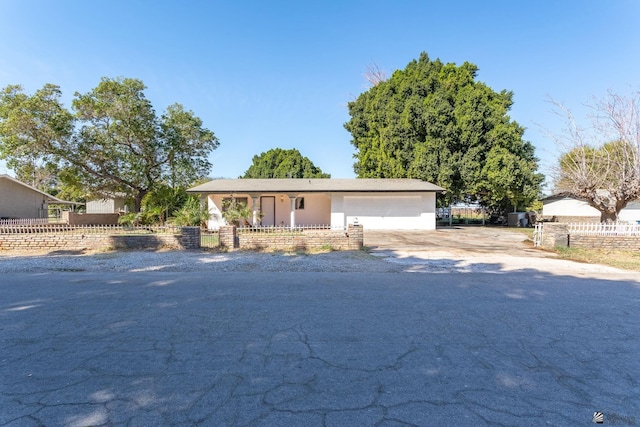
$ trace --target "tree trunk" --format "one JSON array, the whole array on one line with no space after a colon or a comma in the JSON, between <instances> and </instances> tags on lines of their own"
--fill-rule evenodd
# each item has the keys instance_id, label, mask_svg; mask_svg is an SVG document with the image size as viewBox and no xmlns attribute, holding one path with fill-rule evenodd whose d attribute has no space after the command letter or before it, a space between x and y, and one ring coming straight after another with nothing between
<instances>
[{"instance_id":1,"label":"tree trunk","mask_svg":"<svg viewBox=\"0 0 640 427\"><path fill-rule=\"evenodd\" d=\"M617 222L618 218L618 212L613 212L606 210L601 210L601 222L604 223L613 223Z\"/></svg>"},{"instance_id":2,"label":"tree trunk","mask_svg":"<svg viewBox=\"0 0 640 427\"><path fill-rule=\"evenodd\" d=\"M141 204L143 199L146 195L148 192L148 190L138 190L134 198L134 208L136 213L141 212Z\"/></svg>"}]
</instances>

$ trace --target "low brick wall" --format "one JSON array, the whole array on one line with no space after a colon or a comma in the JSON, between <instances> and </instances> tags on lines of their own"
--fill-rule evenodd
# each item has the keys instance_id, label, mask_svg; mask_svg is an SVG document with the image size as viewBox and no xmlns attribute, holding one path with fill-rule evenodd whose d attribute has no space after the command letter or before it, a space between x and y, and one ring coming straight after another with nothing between
<instances>
[{"instance_id":1,"label":"low brick wall","mask_svg":"<svg viewBox=\"0 0 640 427\"><path fill-rule=\"evenodd\" d=\"M587 235L581 235L569 232L567 223L544 223L541 246L545 249L553 249L557 247L594 248L618 249L640 250L640 236L609 236Z\"/></svg>"},{"instance_id":2,"label":"low brick wall","mask_svg":"<svg viewBox=\"0 0 640 427\"><path fill-rule=\"evenodd\" d=\"M62 212L62 218L67 224L72 225L118 225L119 214L97 214L77 213L65 211L66 212Z\"/></svg>"},{"instance_id":3,"label":"low brick wall","mask_svg":"<svg viewBox=\"0 0 640 427\"><path fill-rule=\"evenodd\" d=\"M349 225L346 231L342 230L310 230L287 232L244 232L240 233L232 226L220 228L220 242L222 247L250 250L309 250L327 248L338 250L360 250L363 246L363 230L362 226Z\"/></svg>"},{"instance_id":4,"label":"low brick wall","mask_svg":"<svg viewBox=\"0 0 640 427\"><path fill-rule=\"evenodd\" d=\"M168 234L130 235L106 234L72 234L51 232L47 233L32 233L0 234L0 250L97 250L120 249L195 249L200 248L200 227L181 227L181 234L172 235Z\"/></svg>"},{"instance_id":5,"label":"low brick wall","mask_svg":"<svg viewBox=\"0 0 640 427\"><path fill-rule=\"evenodd\" d=\"M617 249L640 250L640 237L626 236L600 236L578 235L571 234L569 237L569 246L579 248Z\"/></svg>"},{"instance_id":6,"label":"low brick wall","mask_svg":"<svg viewBox=\"0 0 640 427\"><path fill-rule=\"evenodd\" d=\"M557 216L542 216L538 219L546 221L562 223L600 223L601 221L600 216Z\"/></svg>"}]
</instances>

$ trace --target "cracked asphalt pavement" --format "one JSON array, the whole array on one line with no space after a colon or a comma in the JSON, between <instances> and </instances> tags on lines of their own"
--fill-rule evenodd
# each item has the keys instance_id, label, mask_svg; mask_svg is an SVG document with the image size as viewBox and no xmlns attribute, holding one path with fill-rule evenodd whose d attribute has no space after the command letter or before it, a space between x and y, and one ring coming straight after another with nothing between
<instances>
[{"instance_id":1,"label":"cracked asphalt pavement","mask_svg":"<svg viewBox=\"0 0 640 427\"><path fill-rule=\"evenodd\" d=\"M640 281L632 274L584 276L534 269L472 269L419 274L391 263L394 269L351 272L325 270L282 272L265 270L237 271L49 271L6 272L0 275L0 426L169 426L200 425L231 426L372 426L591 425L594 411L604 412L605 422L632 425L640 422L640 313ZM355 258L353 262L385 263L382 258Z\"/></svg>"}]
</instances>

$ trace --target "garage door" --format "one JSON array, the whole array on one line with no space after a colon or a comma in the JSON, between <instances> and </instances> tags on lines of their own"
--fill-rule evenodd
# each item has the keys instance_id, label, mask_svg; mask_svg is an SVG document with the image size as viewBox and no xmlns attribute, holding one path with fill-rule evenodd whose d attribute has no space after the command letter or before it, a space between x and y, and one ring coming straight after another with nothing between
<instances>
[{"instance_id":1,"label":"garage door","mask_svg":"<svg viewBox=\"0 0 640 427\"><path fill-rule=\"evenodd\" d=\"M344 206L347 223L351 223L355 222L356 218L358 223L369 229L420 229L425 228L425 219L422 214L424 210L422 198L417 196L345 196L344 201Z\"/></svg>"},{"instance_id":2,"label":"garage door","mask_svg":"<svg viewBox=\"0 0 640 427\"><path fill-rule=\"evenodd\" d=\"M396 217L419 216L421 212L421 197L417 196L379 196L375 197L359 196L347 196L344 200L346 215L355 216L359 215L361 216Z\"/></svg>"}]
</instances>

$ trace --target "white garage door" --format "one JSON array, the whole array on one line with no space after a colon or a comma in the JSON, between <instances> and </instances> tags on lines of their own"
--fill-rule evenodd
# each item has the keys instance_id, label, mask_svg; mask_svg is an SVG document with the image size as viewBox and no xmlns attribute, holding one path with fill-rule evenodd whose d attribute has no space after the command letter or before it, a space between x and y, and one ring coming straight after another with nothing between
<instances>
[{"instance_id":1,"label":"white garage door","mask_svg":"<svg viewBox=\"0 0 640 427\"><path fill-rule=\"evenodd\" d=\"M358 223L369 229L421 229L426 227L425 223L426 219L422 214L426 210L424 206L422 197L418 196L345 196L344 201L344 207L347 223L354 223L356 219Z\"/></svg>"}]
</instances>

